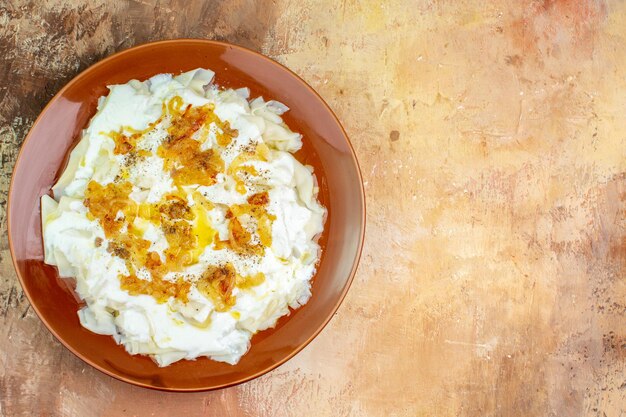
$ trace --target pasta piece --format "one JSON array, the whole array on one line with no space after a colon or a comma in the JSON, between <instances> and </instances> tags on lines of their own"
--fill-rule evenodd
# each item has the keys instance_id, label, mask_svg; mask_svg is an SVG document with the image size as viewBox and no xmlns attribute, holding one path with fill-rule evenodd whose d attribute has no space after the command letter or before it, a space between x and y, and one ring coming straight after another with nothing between
<instances>
[{"instance_id":1,"label":"pasta piece","mask_svg":"<svg viewBox=\"0 0 626 417\"><path fill-rule=\"evenodd\" d=\"M195 92L200 95L204 96L204 87L211 83L215 74L213 71L199 68L194 70L188 71L173 78L180 83L185 87L187 87Z\"/></svg>"},{"instance_id":2,"label":"pasta piece","mask_svg":"<svg viewBox=\"0 0 626 417\"><path fill-rule=\"evenodd\" d=\"M61 176L52 189L55 198L60 198L60 196L64 194L65 188L75 179L77 171L85 156L89 146L89 142L88 138L83 138L71 152L67 167L63 172Z\"/></svg>"}]
</instances>

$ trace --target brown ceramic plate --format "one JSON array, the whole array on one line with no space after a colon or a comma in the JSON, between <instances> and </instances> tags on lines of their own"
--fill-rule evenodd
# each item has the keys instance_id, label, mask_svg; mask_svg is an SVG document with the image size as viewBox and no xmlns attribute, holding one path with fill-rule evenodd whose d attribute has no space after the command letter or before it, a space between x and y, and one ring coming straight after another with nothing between
<instances>
[{"instance_id":1,"label":"brown ceramic plate","mask_svg":"<svg viewBox=\"0 0 626 417\"><path fill-rule=\"evenodd\" d=\"M124 381L141 386L171 391L195 391L221 388L247 381L268 372L288 360L305 347L327 324L343 300L355 273L363 242L365 222L365 204L361 177L354 152L344 131L334 114L314 90L288 69L257 53L237 46L207 40L172 40L142 45L116 54L94 65L69 82L49 103L35 122L24 142L14 169L9 193L8 222L10 249L21 284L35 311L51 332L73 353L102 372ZM64 280L60 280L56 268L44 264L40 217L40 197L48 192L64 167L66 156L79 139L80 133L95 113L97 98L107 93L106 85L126 82L134 78L142 80L159 73L179 73L198 67L213 69L218 85L233 87L249 87L253 97L260 95L283 102L291 109L286 115L285 121L293 130L304 134L304 147L296 156L302 161L313 166L320 185L320 201L330 210L321 241L323 253L313 284L312 297L306 305L280 320L275 328L261 332L254 337L250 351L234 366L202 358L195 361L181 361L161 369L147 357L130 355L110 337L95 334L81 327L77 315L79 304Z\"/></svg>"}]
</instances>

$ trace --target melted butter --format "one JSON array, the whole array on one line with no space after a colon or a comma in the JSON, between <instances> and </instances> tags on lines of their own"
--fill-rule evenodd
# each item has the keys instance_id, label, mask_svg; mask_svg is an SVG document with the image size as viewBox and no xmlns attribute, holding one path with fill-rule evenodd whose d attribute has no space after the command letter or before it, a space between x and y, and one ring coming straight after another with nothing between
<instances>
[{"instance_id":1,"label":"melted butter","mask_svg":"<svg viewBox=\"0 0 626 417\"><path fill-rule=\"evenodd\" d=\"M192 253L192 261L196 263L200 255L204 252L205 248L213 243L213 237L216 232L211 226L211 222L207 215L207 213L200 204L197 204L192 207L192 211L195 216L195 222L193 228L193 233L197 239L197 243L195 248Z\"/></svg>"},{"instance_id":2,"label":"melted butter","mask_svg":"<svg viewBox=\"0 0 626 417\"><path fill-rule=\"evenodd\" d=\"M157 205L152 204L148 203L142 203L138 205L137 216L156 225L160 225L160 214Z\"/></svg>"},{"instance_id":3,"label":"melted butter","mask_svg":"<svg viewBox=\"0 0 626 417\"><path fill-rule=\"evenodd\" d=\"M265 281L265 275L260 272L253 275L247 276L246 277L238 276L236 282L236 286L241 289L248 289L257 286L261 284Z\"/></svg>"},{"instance_id":4,"label":"melted butter","mask_svg":"<svg viewBox=\"0 0 626 417\"><path fill-rule=\"evenodd\" d=\"M233 138L238 136L238 132L236 129L232 129L229 122L225 121L221 126L221 132L216 133L216 141L218 145L223 147L227 146L231 143Z\"/></svg>"},{"instance_id":5,"label":"melted butter","mask_svg":"<svg viewBox=\"0 0 626 417\"><path fill-rule=\"evenodd\" d=\"M213 105L193 107L189 105L185 107L181 97L176 96L163 106L163 115L142 132L128 127L107 134L115 143L114 154L123 154L132 162L153 154L148 150L136 150L138 140L169 116L170 122L166 138L157 150L157 155L164 159L164 169L170 173L178 190L165 196L157 203L137 203L129 197L133 187L127 180L129 176L127 167L122 168L116 182L103 186L94 181L89 182L85 195L84 205L89 209L88 218L99 219L109 243L107 251L125 260L129 272L128 276L120 276L120 287L132 295L150 295L162 304L172 297L187 303L192 282L187 279L165 280L164 276L171 272L179 272L198 261L199 256L213 243L217 250L227 247L240 254L261 256L271 244L271 223L275 218L265 210L268 200L268 193L259 193L250 197L247 204L235 205L228 209L229 240L220 242L207 214L215 206L199 193L192 190L193 206L187 204L186 185L211 185L215 183L217 174L226 171L235 178L237 192L246 193L243 175L258 175L257 169L245 162L256 160L268 160L269 148L262 143L239 154L226 170L218 148L202 151L196 136L206 140L207 126L214 122L217 126L216 141L219 147L227 147L238 134L227 121L223 122L213 113ZM235 286L244 289L258 285L266 279L262 273L246 277L239 276L231 263L220 266L210 265L195 283L198 290L213 302L217 311L227 311L236 302L232 291ZM168 243L163 262L158 253L149 251L152 243L142 238L150 223L160 228ZM255 220L260 244L252 244L252 234L243 227L239 218L247 215ZM136 271L145 267L150 273L151 280L139 279ZM209 318L204 323L191 323L199 327L211 325Z\"/></svg>"},{"instance_id":6,"label":"melted butter","mask_svg":"<svg viewBox=\"0 0 626 417\"><path fill-rule=\"evenodd\" d=\"M211 325L212 321L211 315L209 314L207 318L204 321L200 322L192 318L190 318L186 317L185 320L189 323L195 327L202 329L206 329L207 328Z\"/></svg>"}]
</instances>

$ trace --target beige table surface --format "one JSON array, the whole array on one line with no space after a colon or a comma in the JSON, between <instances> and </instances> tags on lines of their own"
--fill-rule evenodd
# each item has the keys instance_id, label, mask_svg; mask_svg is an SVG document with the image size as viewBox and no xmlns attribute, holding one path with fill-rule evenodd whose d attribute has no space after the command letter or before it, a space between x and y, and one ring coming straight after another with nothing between
<instances>
[{"instance_id":1,"label":"beige table surface","mask_svg":"<svg viewBox=\"0 0 626 417\"><path fill-rule=\"evenodd\" d=\"M0 415L137 416L221 415L240 416L626 416L626 5L624 1L578 0L428 0L366 1L344 0L171 2L151 0L85 2L0 0L0 235ZM8 251L5 216L7 186L20 143L44 104L74 75L103 57L141 42L178 37L195 37L225 40L252 48L278 60L302 76L329 102L349 133L362 166L368 203L368 230L362 261L352 288L335 318L314 342L284 366L250 383L217 392L179 395L141 389L117 381L85 365L57 342L32 312L17 282Z\"/></svg>"}]
</instances>

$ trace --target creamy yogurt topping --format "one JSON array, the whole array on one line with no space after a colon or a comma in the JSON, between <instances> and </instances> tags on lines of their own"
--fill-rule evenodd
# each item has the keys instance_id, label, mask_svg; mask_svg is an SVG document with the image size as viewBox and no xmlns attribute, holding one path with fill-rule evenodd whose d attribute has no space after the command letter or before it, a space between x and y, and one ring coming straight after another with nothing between
<instances>
[{"instance_id":1,"label":"creamy yogurt topping","mask_svg":"<svg viewBox=\"0 0 626 417\"><path fill-rule=\"evenodd\" d=\"M321 252L315 238L322 232L326 210L317 201L318 187L311 167L302 165L291 154L302 147L301 135L290 130L280 117L287 109L283 104L261 98L250 100L248 89L221 89L211 83L214 73L204 68L178 75L159 74L146 81L133 80L125 84L109 86L110 93L98 101L98 109L69 158L68 166L52 189L54 197L41 197L45 262L58 267L60 276L76 278L76 293L85 304L78 313L82 326L96 333L110 335L130 353L148 355L160 366L203 356L234 365L246 353L253 334L274 326L279 318L309 301L311 282Z\"/></svg>"}]
</instances>

